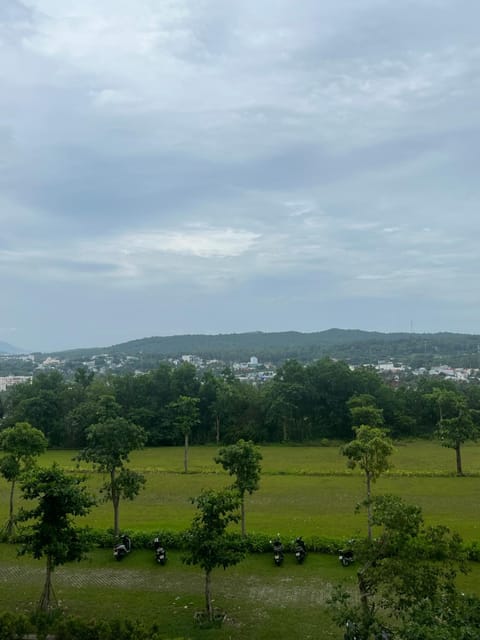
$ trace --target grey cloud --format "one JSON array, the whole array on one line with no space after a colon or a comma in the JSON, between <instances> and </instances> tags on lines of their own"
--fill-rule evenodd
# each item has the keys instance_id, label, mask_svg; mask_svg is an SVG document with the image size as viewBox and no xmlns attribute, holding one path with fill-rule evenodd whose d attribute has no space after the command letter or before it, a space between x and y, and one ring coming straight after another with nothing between
<instances>
[{"instance_id":1,"label":"grey cloud","mask_svg":"<svg viewBox=\"0 0 480 640\"><path fill-rule=\"evenodd\" d=\"M44 308L38 326L25 320L32 291L52 309L59 296L72 302L57 320L70 327L72 315L93 304L98 311L97 326L82 329L76 343L111 343L117 339L166 332L299 328L307 331L358 322L361 328L395 329L415 314L422 329L474 328L471 302L477 299L475 239L478 235L479 51L476 32L480 10L473 1L434 0L400 3L389 0L345 0L324 2L188 0L171 0L160 7L154 0L69 3L35 0L28 5L7 0L0 7L0 68L4 90L0 96L0 277L16 300L1 326L19 326L19 343L54 342L61 330ZM122 298L139 313L120 313ZM64 332L62 347L74 340ZM165 318L159 325L147 316Z\"/></svg>"}]
</instances>

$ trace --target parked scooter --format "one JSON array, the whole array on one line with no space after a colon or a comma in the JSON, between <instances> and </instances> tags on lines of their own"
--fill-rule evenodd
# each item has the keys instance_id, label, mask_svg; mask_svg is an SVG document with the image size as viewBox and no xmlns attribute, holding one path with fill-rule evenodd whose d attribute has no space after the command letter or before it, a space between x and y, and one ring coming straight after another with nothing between
<instances>
[{"instance_id":1,"label":"parked scooter","mask_svg":"<svg viewBox=\"0 0 480 640\"><path fill-rule=\"evenodd\" d=\"M298 564L302 564L305 559L306 555L306 547L304 542L301 536L296 538L295 542L294 551L296 560Z\"/></svg>"},{"instance_id":2,"label":"parked scooter","mask_svg":"<svg viewBox=\"0 0 480 640\"><path fill-rule=\"evenodd\" d=\"M277 537L273 542L271 541L273 548L274 558L274 562L276 566L280 566L283 562L284 558L284 554L283 545L279 537Z\"/></svg>"},{"instance_id":3,"label":"parked scooter","mask_svg":"<svg viewBox=\"0 0 480 640\"><path fill-rule=\"evenodd\" d=\"M156 562L160 564L161 565L165 565L167 558L167 554L165 548L161 545L158 537L156 537L153 544L155 552L155 556Z\"/></svg>"},{"instance_id":4,"label":"parked scooter","mask_svg":"<svg viewBox=\"0 0 480 640\"><path fill-rule=\"evenodd\" d=\"M121 536L121 541L114 546L113 553L115 560L119 561L127 555L131 551L132 545L130 537L125 534Z\"/></svg>"},{"instance_id":5,"label":"parked scooter","mask_svg":"<svg viewBox=\"0 0 480 640\"><path fill-rule=\"evenodd\" d=\"M360 640L360 635L358 625L354 622L350 620L349 619L346 623L346 627L344 635L344 640Z\"/></svg>"},{"instance_id":6,"label":"parked scooter","mask_svg":"<svg viewBox=\"0 0 480 640\"><path fill-rule=\"evenodd\" d=\"M342 566L346 567L353 563L354 561L354 557L353 550L349 549L345 549L347 550L341 550L340 549L338 558Z\"/></svg>"}]
</instances>

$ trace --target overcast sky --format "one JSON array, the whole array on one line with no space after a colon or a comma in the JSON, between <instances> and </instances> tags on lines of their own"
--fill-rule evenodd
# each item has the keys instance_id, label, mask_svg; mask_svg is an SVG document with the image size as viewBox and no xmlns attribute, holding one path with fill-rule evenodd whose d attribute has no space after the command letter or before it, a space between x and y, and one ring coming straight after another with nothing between
<instances>
[{"instance_id":1,"label":"overcast sky","mask_svg":"<svg viewBox=\"0 0 480 640\"><path fill-rule=\"evenodd\" d=\"M152 335L296 330L316 331L334 327L386 331L452 331L480 333L480 107L480 2L474 0L126 0L0 0L0 339L28 349L51 350L83 346L103 346Z\"/></svg>"}]
</instances>

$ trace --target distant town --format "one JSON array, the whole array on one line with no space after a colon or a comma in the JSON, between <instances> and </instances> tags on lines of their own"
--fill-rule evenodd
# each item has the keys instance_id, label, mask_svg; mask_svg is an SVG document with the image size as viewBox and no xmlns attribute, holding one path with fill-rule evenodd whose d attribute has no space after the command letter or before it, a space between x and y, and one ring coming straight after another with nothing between
<instances>
[{"instance_id":1,"label":"distant town","mask_svg":"<svg viewBox=\"0 0 480 640\"><path fill-rule=\"evenodd\" d=\"M31 381L33 376L43 371L58 371L67 378L72 377L75 371L81 367L100 376L115 373L131 373L135 375L141 375L146 372L141 356L101 353L82 359L72 359L49 356L43 357L39 354L15 355L0 355L1 372L5 375L0 375L0 392L8 390L11 386ZM272 363L262 363L256 356L252 356L246 362L227 362L215 359L204 359L196 355L185 354L177 358L166 358L161 361L170 363L174 368L184 363L191 363L199 372L208 371L220 374L228 368L239 381L257 385L261 385L275 376L278 366ZM375 369L383 379L395 386L401 382L419 376L436 376L455 381L471 382L480 380L480 368L471 368L453 367L447 364L429 367L416 367L392 361L378 361L380 362L349 365L352 370L361 367L369 367ZM29 373L18 374L19 367Z\"/></svg>"}]
</instances>

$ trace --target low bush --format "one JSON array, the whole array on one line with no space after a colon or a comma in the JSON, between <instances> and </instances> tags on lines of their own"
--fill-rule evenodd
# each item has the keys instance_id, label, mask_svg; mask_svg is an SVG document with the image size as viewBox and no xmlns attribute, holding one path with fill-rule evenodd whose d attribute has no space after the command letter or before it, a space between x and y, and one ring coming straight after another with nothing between
<instances>
[{"instance_id":1,"label":"low bush","mask_svg":"<svg viewBox=\"0 0 480 640\"><path fill-rule=\"evenodd\" d=\"M24 637L35 637L39 640L50 638L57 640L166 640L157 624L149 625L136 620L125 619L105 620L92 620L88 621L72 616L64 616L59 609L52 613L42 613L36 612L29 618L22 614L6 613L0 614L0 640L17 640ZM184 640L182 637L170 640Z\"/></svg>"},{"instance_id":2,"label":"low bush","mask_svg":"<svg viewBox=\"0 0 480 640\"><path fill-rule=\"evenodd\" d=\"M155 533L132 530L123 531L132 539L132 548L141 549L153 549L153 539L158 536L161 545L170 550L186 550L188 532L160 531ZM248 533L244 539L239 533L231 533L229 537L232 544L237 543L242 546L250 553L266 553L272 550L271 540L277 535L269 535L262 533ZM329 538L321 536L309 536L304 539L308 551L330 554L335 554L348 543L344 538ZM91 530L93 544L103 548L112 548L116 540L112 530ZM294 540L282 539L285 551L294 551Z\"/></svg>"}]
</instances>

